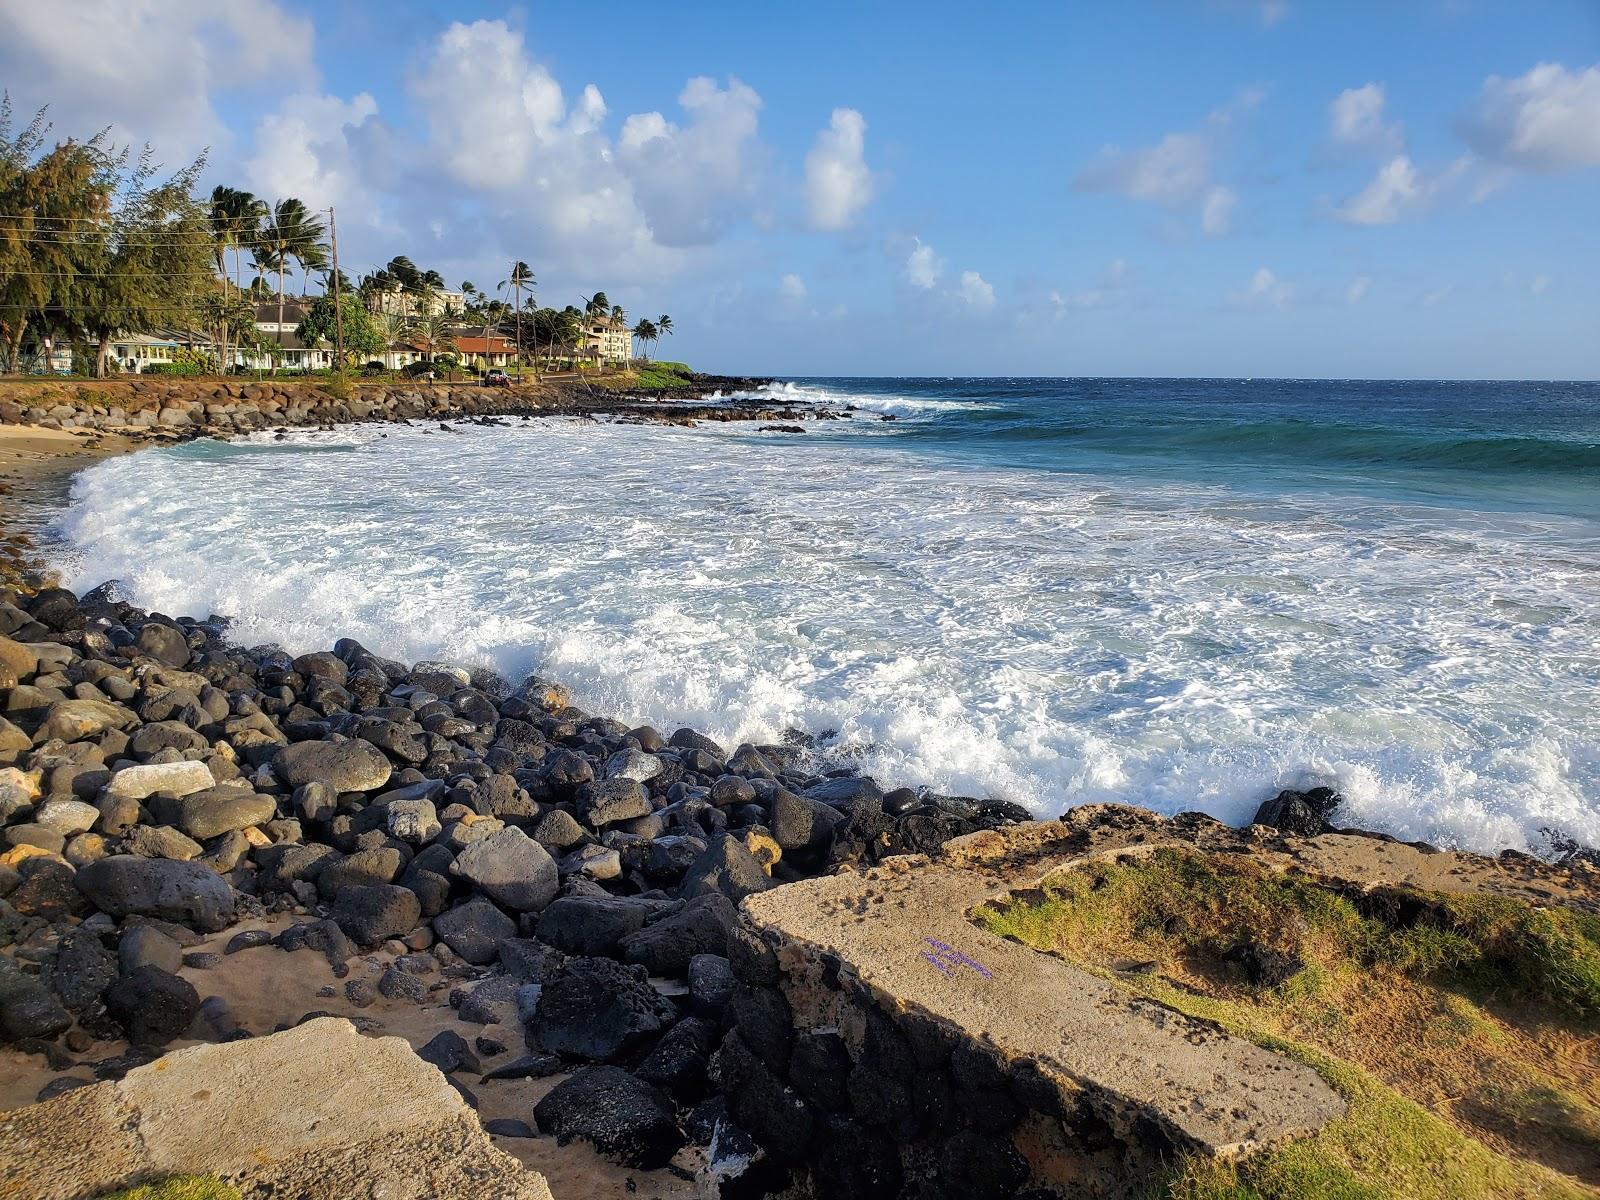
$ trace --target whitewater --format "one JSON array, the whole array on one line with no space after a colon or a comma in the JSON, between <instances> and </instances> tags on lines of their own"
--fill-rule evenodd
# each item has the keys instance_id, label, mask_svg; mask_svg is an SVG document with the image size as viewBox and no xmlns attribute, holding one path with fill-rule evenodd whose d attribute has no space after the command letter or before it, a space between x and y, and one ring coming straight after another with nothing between
<instances>
[{"instance_id":1,"label":"whitewater","mask_svg":"<svg viewBox=\"0 0 1600 1200\"><path fill-rule=\"evenodd\" d=\"M1018 800L1043 817L1084 802L1119 801L1242 821L1279 788L1331 784L1347 797L1339 822L1481 851L1600 843L1600 514L1590 512L1589 473L1536 465L1515 479L1467 462L1419 476L1415 453L1390 471L1345 432L1351 465L1308 469L1261 428L1306 432L1258 396L1224 402L1205 421L1145 419L1146 394L1106 419L1104 397L1045 399L1002 382L859 381L789 386L791 396L863 410L800 436L736 425L689 428L549 419L501 427L372 426L181 445L106 461L80 474L58 528L57 568L76 591L119 578L136 604L173 615L227 614L235 640L305 652L350 636L389 656L492 664L514 680L532 671L568 684L585 710L665 727L689 723L730 744L803 730L886 782ZM1484 441L1452 411L1451 447Z\"/></svg>"}]
</instances>

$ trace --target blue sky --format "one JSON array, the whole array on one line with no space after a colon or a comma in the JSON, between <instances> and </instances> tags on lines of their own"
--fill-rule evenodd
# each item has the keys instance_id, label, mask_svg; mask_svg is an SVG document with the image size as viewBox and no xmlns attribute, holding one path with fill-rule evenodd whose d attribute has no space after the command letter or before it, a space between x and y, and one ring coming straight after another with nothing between
<instances>
[{"instance_id":1,"label":"blue sky","mask_svg":"<svg viewBox=\"0 0 1600 1200\"><path fill-rule=\"evenodd\" d=\"M1154 0L1150 3L878 4L607 6L271 0L0 0L0 76L22 110L47 102L62 134L107 124L174 161L209 146L212 179L339 209L342 257L359 270L402 252L448 277L492 288L515 257L532 263L543 303L565 304L600 287L637 317L671 312L678 332L660 351L711 370L806 374L1027 374L1600 377L1600 6L1589 0L1492 3L1487 0Z\"/></svg>"}]
</instances>

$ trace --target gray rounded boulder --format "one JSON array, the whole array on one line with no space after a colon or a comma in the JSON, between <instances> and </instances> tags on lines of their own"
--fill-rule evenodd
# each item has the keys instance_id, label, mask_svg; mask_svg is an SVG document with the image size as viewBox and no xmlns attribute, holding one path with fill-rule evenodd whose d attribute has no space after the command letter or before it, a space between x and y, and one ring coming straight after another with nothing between
<instances>
[{"instance_id":1,"label":"gray rounded boulder","mask_svg":"<svg viewBox=\"0 0 1600 1200\"><path fill-rule=\"evenodd\" d=\"M226 881L213 870L199 863L116 854L85 865L77 870L75 880L78 890L101 911L118 918L133 915L149 916L213 932L226 928L235 918L235 895Z\"/></svg>"},{"instance_id":2,"label":"gray rounded boulder","mask_svg":"<svg viewBox=\"0 0 1600 1200\"><path fill-rule=\"evenodd\" d=\"M274 759L274 771L290 788L299 788L317 781L325 783L338 792L373 792L387 783L393 771L385 753L369 742L357 739L338 742L324 741L306 741L291 744L278 751Z\"/></svg>"}]
</instances>

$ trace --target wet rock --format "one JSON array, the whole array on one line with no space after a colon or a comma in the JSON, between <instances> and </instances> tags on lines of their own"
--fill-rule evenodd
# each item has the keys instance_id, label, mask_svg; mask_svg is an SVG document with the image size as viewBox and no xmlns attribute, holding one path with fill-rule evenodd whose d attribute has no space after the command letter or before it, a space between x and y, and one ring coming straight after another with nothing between
<instances>
[{"instance_id":1,"label":"wet rock","mask_svg":"<svg viewBox=\"0 0 1600 1200\"><path fill-rule=\"evenodd\" d=\"M663 1167L684 1144L671 1104L655 1087L615 1066L586 1067L554 1088L535 1106L534 1115L541 1132L565 1139L579 1137L593 1144L602 1154L639 1169Z\"/></svg>"},{"instance_id":2,"label":"wet rock","mask_svg":"<svg viewBox=\"0 0 1600 1200\"><path fill-rule=\"evenodd\" d=\"M1301 836L1313 836L1333 829L1328 819L1343 801L1342 795L1330 788L1321 787L1303 791L1285 790L1261 805L1256 814L1254 823L1272 827L1286 833Z\"/></svg>"}]
</instances>

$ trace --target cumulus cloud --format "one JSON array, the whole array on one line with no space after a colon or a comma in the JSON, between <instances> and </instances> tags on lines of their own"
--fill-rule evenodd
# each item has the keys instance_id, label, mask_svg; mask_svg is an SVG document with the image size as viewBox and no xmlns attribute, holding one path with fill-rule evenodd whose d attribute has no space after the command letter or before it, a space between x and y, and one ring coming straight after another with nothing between
<instances>
[{"instance_id":1,"label":"cumulus cloud","mask_svg":"<svg viewBox=\"0 0 1600 1200\"><path fill-rule=\"evenodd\" d=\"M1486 157L1513 166L1542 171L1600 166L1600 64L1577 72L1557 63L1541 63L1518 78L1491 77L1486 81L1477 102L1461 123L1462 133L1475 150Z\"/></svg>"},{"instance_id":2,"label":"cumulus cloud","mask_svg":"<svg viewBox=\"0 0 1600 1200\"><path fill-rule=\"evenodd\" d=\"M993 286L984 279L980 273L974 270L964 270L960 277L960 297L972 309L985 312L993 309L996 300Z\"/></svg>"},{"instance_id":3,"label":"cumulus cloud","mask_svg":"<svg viewBox=\"0 0 1600 1200\"><path fill-rule=\"evenodd\" d=\"M1069 309L1087 310L1105 307L1124 297L1133 284L1133 278L1131 268L1125 259L1119 257L1110 261L1103 270L1094 286L1064 294L1059 291L1049 292L1049 299L1054 308L1062 312Z\"/></svg>"},{"instance_id":4,"label":"cumulus cloud","mask_svg":"<svg viewBox=\"0 0 1600 1200\"><path fill-rule=\"evenodd\" d=\"M1074 189L1081 192L1118 194L1176 209L1198 206L1202 232L1210 236L1223 236L1231 227L1231 214L1239 199L1234 190L1213 181L1214 167L1223 136L1239 114L1257 106L1264 95L1259 89L1246 89L1230 104L1209 114L1205 126L1198 130L1168 133L1152 146L1128 150L1109 145L1094 161L1080 170L1074 180Z\"/></svg>"},{"instance_id":5,"label":"cumulus cloud","mask_svg":"<svg viewBox=\"0 0 1600 1200\"><path fill-rule=\"evenodd\" d=\"M782 276L779 287L779 294L786 300L797 303L805 300L808 295L808 290L803 280L798 274L789 273Z\"/></svg>"},{"instance_id":6,"label":"cumulus cloud","mask_svg":"<svg viewBox=\"0 0 1600 1200\"><path fill-rule=\"evenodd\" d=\"M1402 154L1394 157L1380 167L1372 180L1361 190L1337 208L1335 214L1341 220L1356 225L1383 225L1396 223L1407 212L1426 202L1434 188L1407 156Z\"/></svg>"},{"instance_id":7,"label":"cumulus cloud","mask_svg":"<svg viewBox=\"0 0 1600 1200\"><path fill-rule=\"evenodd\" d=\"M453 24L441 34L410 80L410 92L428 121L428 153L469 196L490 208L491 219L520 257L537 252L560 267L621 280L656 280L682 265L690 252L716 242L735 221L751 215L766 154L758 129L761 98L740 80L690 79L676 99L684 115L680 122L656 110L626 117L614 144L606 132L607 102L592 83L569 101L559 81L530 56L522 34L498 19Z\"/></svg>"},{"instance_id":8,"label":"cumulus cloud","mask_svg":"<svg viewBox=\"0 0 1600 1200\"><path fill-rule=\"evenodd\" d=\"M939 258L933 247L917 239L913 248L908 255L905 266L906 279L912 286L929 291L936 286L942 274L944 267L943 260Z\"/></svg>"},{"instance_id":9,"label":"cumulus cloud","mask_svg":"<svg viewBox=\"0 0 1600 1200\"><path fill-rule=\"evenodd\" d=\"M262 86L293 90L314 81L312 22L287 12L276 0L141 0L58 0L48 3L21 0L3 5L5 33L0 39L0 77L20 111L48 104L58 135L85 137L109 123L118 142L149 143L170 163L227 142L229 135L212 104L214 94ZM74 31L107 30L107 36L91 44Z\"/></svg>"},{"instance_id":10,"label":"cumulus cloud","mask_svg":"<svg viewBox=\"0 0 1600 1200\"><path fill-rule=\"evenodd\" d=\"M847 228L872 199L875 183L864 157L866 121L860 112L849 108L835 108L832 113L829 126L820 132L805 161L805 190L812 225L817 229L831 231Z\"/></svg>"},{"instance_id":11,"label":"cumulus cloud","mask_svg":"<svg viewBox=\"0 0 1600 1200\"><path fill-rule=\"evenodd\" d=\"M1391 123L1385 119L1386 92L1381 84L1370 82L1360 87L1345 89L1330 104L1330 137L1335 144L1358 149L1398 151L1403 145L1403 131L1399 122Z\"/></svg>"},{"instance_id":12,"label":"cumulus cloud","mask_svg":"<svg viewBox=\"0 0 1600 1200\"><path fill-rule=\"evenodd\" d=\"M357 129L378 116L378 105L369 93L361 93L347 101L334 96L308 94L289 97L277 111L263 118L255 130L253 151L243 161L245 180L254 192L269 197L313 197L313 203L348 204L367 196L371 180L357 156L354 144Z\"/></svg>"},{"instance_id":13,"label":"cumulus cloud","mask_svg":"<svg viewBox=\"0 0 1600 1200\"><path fill-rule=\"evenodd\" d=\"M658 241L671 245L698 245L713 241L722 233L742 201L747 206L757 184L758 161L762 156L757 131L762 100L753 89L732 77L724 88L711 79L701 77L691 80L679 95L679 104L691 119L682 129L657 112L630 116L623 125L618 146L618 162L631 179Z\"/></svg>"},{"instance_id":14,"label":"cumulus cloud","mask_svg":"<svg viewBox=\"0 0 1600 1200\"><path fill-rule=\"evenodd\" d=\"M1372 280L1370 276L1365 274L1354 277L1347 287L1345 294L1346 302L1350 304L1360 303L1367 295L1370 290Z\"/></svg>"}]
</instances>

